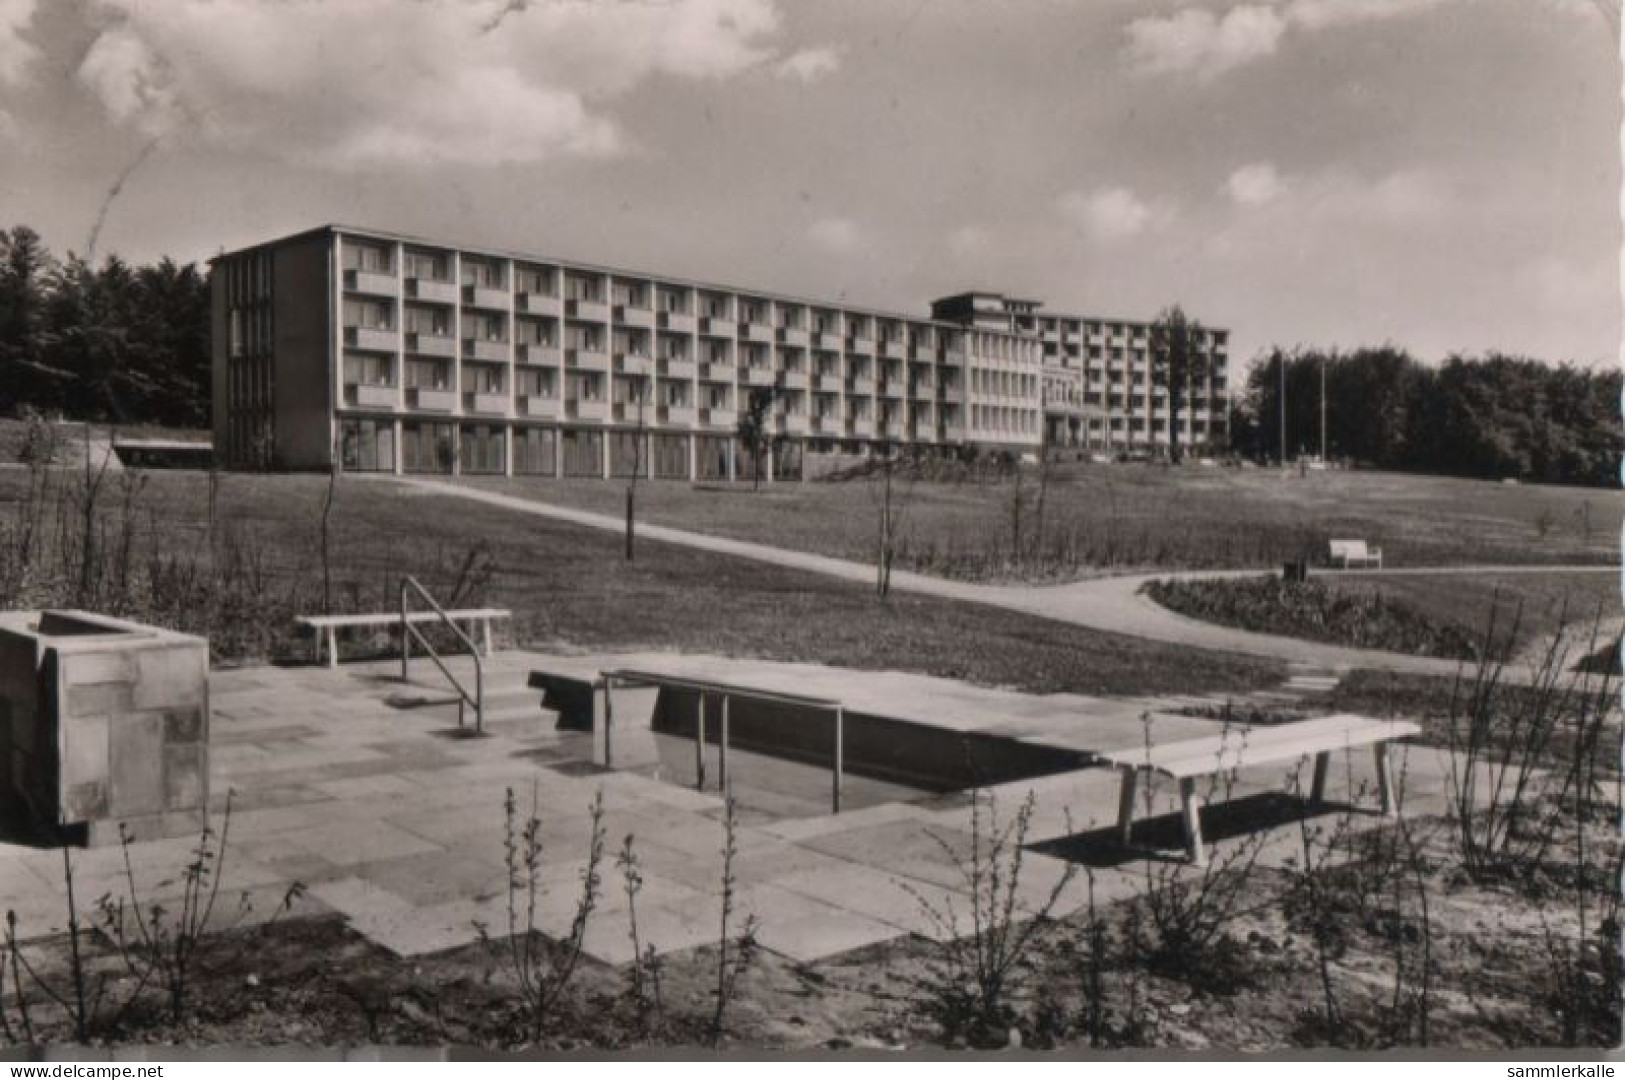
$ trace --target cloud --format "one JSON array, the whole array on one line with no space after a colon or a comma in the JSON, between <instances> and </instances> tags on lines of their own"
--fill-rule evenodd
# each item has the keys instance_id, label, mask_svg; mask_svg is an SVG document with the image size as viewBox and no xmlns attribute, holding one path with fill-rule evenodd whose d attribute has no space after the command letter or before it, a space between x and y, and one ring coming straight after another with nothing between
<instances>
[{"instance_id":1,"label":"cloud","mask_svg":"<svg viewBox=\"0 0 1625 1080\"><path fill-rule=\"evenodd\" d=\"M1272 201L1284 193L1286 186L1272 163L1259 162L1243 166L1232 173L1226 182L1229 193L1236 203L1246 206L1260 206Z\"/></svg>"},{"instance_id":2,"label":"cloud","mask_svg":"<svg viewBox=\"0 0 1625 1080\"><path fill-rule=\"evenodd\" d=\"M0 108L0 141L14 141L20 136L20 127L15 117L7 110Z\"/></svg>"},{"instance_id":3,"label":"cloud","mask_svg":"<svg viewBox=\"0 0 1625 1080\"><path fill-rule=\"evenodd\" d=\"M828 217L814 222L807 230L808 240L816 247L828 253L839 255L852 254L864 245L864 236L858 225L850 219L838 217Z\"/></svg>"},{"instance_id":4,"label":"cloud","mask_svg":"<svg viewBox=\"0 0 1625 1080\"><path fill-rule=\"evenodd\" d=\"M616 99L652 79L725 80L774 61L781 18L774 0L682 0L511 4L488 0L346 0L342 3L308 0L89 0L95 35L77 77L113 119L158 135L187 125L203 141L339 170L427 165L485 166L615 154L627 145L613 114ZM829 59L800 54L785 61L800 78L816 77Z\"/></svg>"},{"instance_id":5,"label":"cloud","mask_svg":"<svg viewBox=\"0 0 1625 1080\"><path fill-rule=\"evenodd\" d=\"M987 254L992 246L995 238L993 233L985 226L974 224L969 224L954 228L947 237L947 245L951 254L960 259L964 259Z\"/></svg>"},{"instance_id":6,"label":"cloud","mask_svg":"<svg viewBox=\"0 0 1625 1080\"><path fill-rule=\"evenodd\" d=\"M839 50L828 47L817 47L799 51L778 61L774 66L774 74L781 79L792 79L805 84L811 83L838 71L841 65L841 56Z\"/></svg>"},{"instance_id":7,"label":"cloud","mask_svg":"<svg viewBox=\"0 0 1625 1080\"><path fill-rule=\"evenodd\" d=\"M1127 28L1127 55L1134 68L1147 73L1193 72L1206 79L1274 53L1287 25L1277 8L1258 5L1246 5L1229 10L1222 18L1203 8L1187 8L1167 17L1149 16L1134 20Z\"/></svg>"},{"instance_id":8,"label":"cloud","mask_svg":"<svg viewBox=\"0 0 1625 1080\"><path fill-rule=\"evenodd\" d=\"M1221 17L1204 7L1187 7L1166 16L1146 16L1133 20L1126 28L1125 57L1134 68L1146 74L1190 73L1204 80L1275 54L1289 37L1342 27L1412 16L1459 0L1287 0L1277 3L1251 3L1231 8Z\"/></svg>"},{"instance_id":9,"label":"cloud","mask_svg":"<svg viewBox=\"0 0 1625 1080\"><path fill-rule=\"evenodd\" d=\"M1162 221L1166 213L1153 208L1132 191L1123 187L1108 187L1088 191L1072 191L1061 196L1056 204L1062 215L1076 227L1084 230L1098 239L1109 241L1125 239L1139 234Z\"/></svg>"},{"instance_id":10,"label":"cloud","mask_svg":"<svg viewBox=\"0 0 1625 1080\"><path fill-rule=\"evenodd\" d=\"M23 32L31 25L37 4L35 0L0 0L0 84L16 84L22 81L26 69L39 55L39 49L24 37Z\"/></svg>"}]
</instances>

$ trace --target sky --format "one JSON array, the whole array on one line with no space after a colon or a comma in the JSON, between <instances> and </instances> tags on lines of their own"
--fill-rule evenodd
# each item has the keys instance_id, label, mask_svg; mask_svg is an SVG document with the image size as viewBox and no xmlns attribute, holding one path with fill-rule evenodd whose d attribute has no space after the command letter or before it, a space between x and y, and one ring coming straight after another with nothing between
<instances>
[{"instance_id":1,"label":"sky","mask_svg":"<svg viewBox=\"0 0 1625 1080\"><path fill-rule=\"evenodd\" d=\"M190 261L330 221L924 314L932 297L978 287L1041 300L1053 311L1147 319L1174 302L1203 323L1232 329L1232 356L1245 362L1270 347L1400 344L1427 361L1493 349L1591 365L1614 363L1621 347L1619 0L367 0L0 0L0 226L30 224L53 250Z\"/></svg>"}]
</instances>

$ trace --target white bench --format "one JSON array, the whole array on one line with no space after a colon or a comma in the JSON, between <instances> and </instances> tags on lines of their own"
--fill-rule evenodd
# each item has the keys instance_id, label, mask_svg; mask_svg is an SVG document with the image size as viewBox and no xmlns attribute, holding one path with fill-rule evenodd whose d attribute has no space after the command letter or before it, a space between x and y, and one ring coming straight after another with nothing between
<instances>
[{"instance_id":1,"label":"white bench","mask_svg":"<svg viewBox=\"0 0 1625 1080\"><path fill-rule=\"evenodd\" d=\"M1334 751L1366 745L1373 746L1383 814L1394 817L1399 812L1387 748L1392 741L1420 734L1420 727L1410 722L1377 720L1349 714L1341 714L1280 725L1233 728L1218 736L1098 753L1098 760L1117 767L1122 773L1118 824L1123 844L1130 844L1136 790L1141 772L1157 772L1179 781L1187 853L1192 863L1205 866L1207 860L1200 825L1196 780L1241 768L1315 757L1311 802L1322 802L1331 755Z\"/></svg>"},{"instance_id":2,"label":"white bench","mask_svg":"<svg viewBox=\"0 0 1625 1080\"><path fill-rule=\"evenodd\" d=\"M299 625L309 627L313 634L313 662L321 665L325 638L328 668L335 668L338 664L337 631L349 628L399 626L402 614L395 612L302 617L296 620ZM455 622L466 623L471 638L478 634L484 656L492 655L492 638L491 625L493 621L512 618L508 609L477 608L447 611L446 615ZM440 615L432 611L414 611L406 616L408 623L417 624L440 622Z\"/></svg>"},{"instance_id":3,"label":"white bench","mask_svg":"<svg viewBox=\"0 0 1625 1080\"><path fill-rule=\"evenodd\" d=\"M1369 547L1364 540L1330 540L1329 545L1329 560L1332 566L1347 569L1358 567L1382 569L1383 564L1383 556L1380 548Z\"/></svg>"}]
</instances>

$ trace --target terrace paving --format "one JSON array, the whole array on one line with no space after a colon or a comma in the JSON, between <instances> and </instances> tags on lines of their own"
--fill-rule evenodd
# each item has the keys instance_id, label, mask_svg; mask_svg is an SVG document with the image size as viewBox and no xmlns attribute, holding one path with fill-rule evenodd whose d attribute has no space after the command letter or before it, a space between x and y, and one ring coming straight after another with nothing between
<instances>
[{"instance_id":1,"label":"terrace paving","mask_svg":"<svg viewBox=\"0 0 1625 1080\"><path fill-rule=\"evenodd\" d=\"M542 932L563 936L572 920L591 829L588 806L601 795L610 850L632 833L643 865L638 911L642 937L661 953L715 942L719 926L723 801L714 788L701 792L640 772L602 772L590 766L591 736L559 729L523 684L532 668L651 668L839 697L853 706L951 729L1002 732L1072 747L1138 745L1146 736L1140 713L1178 702L1025 695L934 678L667 654L556 657L514 650L488 661L487 686L506 705L484 739L456 738L445 707L397 708L389 699L439 689L424 665L422 686L402 687L396 662L350 664L339 669L263 667L213 672L212 788L217 828L228 790L234 791L217 924L239 919L238 894L250 895L256 920L270 915L292 881L308 886L295 914L339 913L365 937L405 957L472 943L482 923L500 936L509 927L502 809L506 790L514 789L523 814L534 805L542 821L544 891L537 915ZM963 794L889 798L834 816L790 799L799 816L745 815L737 830L738 915L757 915L762 946L802 962L910 934L939 939L966 928L971 901L955 855L968 847L977 811L1008 823L1022 799L1033 798L1031 843L1058 842L1115 819L1118 782L1108 769L1085 769L997 786L978 802ZM0 908L16 909L21 936L31 941L64 928L65 904L59 851L0 839ZM612 965L630 959L623 891L611 857L602 868L605 890L585 936L587 954ZM195 840L136 843L129 852L143 899L173 899ZM1443 806L1448 755L1414 746L1404 755L1408 812L1435 812ZM117 847L73 851L76 893L83 911L101 894L124 892L123 854ZM1018 899L1025 911L1037 910L1067 872L1066 860L1029 849ZM1102 903L1128 896L1145 880L1143 859L1094 870L1093 894ZM1158 717L1156 741L1211 729L1211 721ZM1064 888L1057 913L1070 913L1086 903L1089 889L1081 873ZM1297 825L1278 823L1264 861L1290 856ZM1280 791L1279 772L1240 778L1238 793ZM740 755L740 772L777 769L773 759ZM1158 815L1175 811L1172 790L1153 793ZM1351 774L1369 779L1369 756L1355 755ZM735 781L773 786L760 772ZM1360 815L1356 826L1376 825L1376 815ZM1234 839L1214 843L1219 858Z\"/></svg>"}]
</instances>

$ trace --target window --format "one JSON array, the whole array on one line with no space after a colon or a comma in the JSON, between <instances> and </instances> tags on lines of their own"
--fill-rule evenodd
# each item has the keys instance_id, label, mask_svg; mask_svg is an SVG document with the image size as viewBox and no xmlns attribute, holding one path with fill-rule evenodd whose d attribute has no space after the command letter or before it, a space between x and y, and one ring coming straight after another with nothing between
<instances>
[{"instance_id":1,"label":"window","mask_svg":"<svg viewBox=\"0 0 1625 1080\"><path fill-rule=\"evenodd\" d=\"M348 471L376 471L393 472L395 464L394 430L392 422L360 419L344 419L341 430L341 456L342 468Z\"/></svg>"},{"instance_id":2,"label":"window","mask_svg":"<svg viewBox=\"0 0 1625 1080\"><path fill-rule=\"evenodd\" d=\"M393 372L392 361L389 357L367 354L346 354L344 359L345 373L345 383L350 384L389 386L393 384Z\"/></svg>"},{"instance_id":3,"label":"window","mask_svg":"<svg viewBox=\"0 0 1625 1080\"><path fill-rule=\"evenodd\" d=\"M346 298L344 302L344 317L346 326L373 329L387 330L392 328L392 306L378 301Z\"/></svg>"},{"instance_id":4,"label":"window","mask_svg":"<svg viewBox=\"0 0 1625 1080\"><path fill-rule=\"evenodd\" d=\"M443 361L412 359L406 363L406 386L411 388L445 390L450 388L450 365Z\"/></svg>"},{"instance_id":5,"label":"window","mask_svg":"<svg viewBox=\"0 0 1625 1080\"><path fill-rule=\"evenodd\" d=\"M443 308L433 308L413 306L409 305L406 310L407 330L423 336L449 337L451 333L452 319L450 310Z\"/></svg>"},{"instance_id":6,"label":"window","mask_svg":"<svg viewBox=\"0 0 1625 1080\"><path fill-rule=\"evenodd\" d=\"M346 238L343 243L343 260L345 269L371 273L388 274L392 272L391 250L388 246L357 241Z\"/></svg>"},{"instance_id":7,"label":"window","mask_svg":"<svg viewBox=\"0 0 1625 1080\"><path fill-rule=\"evenodd\" d=\"M406 257L406 277L428 281L449 282L450 277L446 257L443 255L418 252L409 252Z\"/></svg>"}]
</instances>

